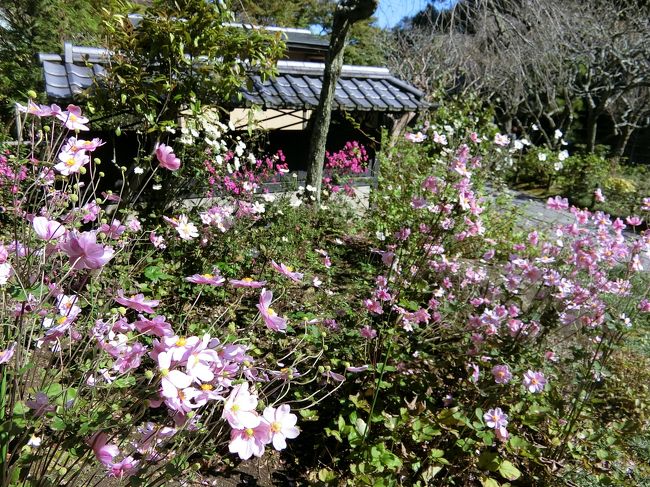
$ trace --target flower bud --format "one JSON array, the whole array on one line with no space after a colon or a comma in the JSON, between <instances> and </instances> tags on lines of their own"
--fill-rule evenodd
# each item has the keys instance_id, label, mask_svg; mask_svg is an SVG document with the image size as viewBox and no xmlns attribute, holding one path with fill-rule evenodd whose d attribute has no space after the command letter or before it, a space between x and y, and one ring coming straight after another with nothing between
<instances>
[{"instance_id":1,"label":"flower bud","mask_svg":"<svg viewBox=\"0 0 650 487\"><path fill-rule=\"evenodd\" d=\"M73 202L77 202L79 198L78 197L76 194L71 194L70 196L70 200Z\"/></svg>"}]
</instances>

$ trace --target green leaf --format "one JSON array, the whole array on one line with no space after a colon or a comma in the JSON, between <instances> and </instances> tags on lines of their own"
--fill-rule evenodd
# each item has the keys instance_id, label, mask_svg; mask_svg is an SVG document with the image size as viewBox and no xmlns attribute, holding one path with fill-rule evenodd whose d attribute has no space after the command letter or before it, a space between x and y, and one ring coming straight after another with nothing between
<instances>
[{"instance_id":1,"label":"green leaf","mask_svg":"<svg viewBox=\"0 0 650 487\"><path fill-rule=\"evenodd\" d=\"M498 470L499 474L508 480L517 480L521 476L521 472L510 462L506 460L502 462L499 466Z\"/></svg>"},{"instance_id":2,"label":"green leaf","mask_svg":"<svg viewBox=\"0 0 650 487\"><path fill-rule=\"evenodd\" d=\"M65 430L66 426L66 425L65 421L61 418L57 416L58 417L54 417L50 425L50 428L55 431L60 431Z\"/></svg>"},{"instance_id":3,"label":"green leaf","mask_svg":"<svg viewBox=\"0 0 650 487\"><path fill-rule=\"evenodd\" d=\"M336 480L337 479L337 475L333 471L326 468L324 468L318 471L318 479L322 482L332 482Z\"/></svg>"},{"instance_id":4,"label":"green leaf","mask_svg":"<svg viewBox=\"0 0 650 487\"><path fill-rule=\"evenodd\" d=\"M358 417L354 424L356 430L360 436L364 436L366 432L367 428L367 424L366 423L363 419L359 418Z\"/></svg>"},{"instance_id":5,"label":"green leaf","mask_svg":"<svg viewBox=\"0 0 650 487\"><path fill-rule=\"evenodd\" d=\"M491 478L482 478L480 479L482 487L500 487L500 484L495 480Z\"/></svg>"}]
</instances>

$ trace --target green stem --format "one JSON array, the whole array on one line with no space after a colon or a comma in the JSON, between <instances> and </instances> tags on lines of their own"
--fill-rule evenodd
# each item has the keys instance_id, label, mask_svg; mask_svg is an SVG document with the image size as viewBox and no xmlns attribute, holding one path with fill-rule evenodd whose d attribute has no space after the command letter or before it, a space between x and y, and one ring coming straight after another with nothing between
<instances>
[{"instance_id":1,"label":"green stem","mask_svg":"<svg viewBox=\"0 0 650 487\"><path fill-rule=\"evenodd\" d=\"M3 429L0 433L0 456L1 474L0 478L3 480L2 485L5 485L6 476L8 471L8 465L7 458L9 443L9 432ZM0 385L0 424L4 422L7 397L6 393L7 385L7 368L5 364L2 368L2 379Z\"/></svg>"},{"instance_id":2,"label":"green stem","mask_svg":"<svg viewBox=\"0 0 650 487\"><path fill-rule=\"evenodd\" d=\"M369 415L368 421L366 425L362 439L362 445L364 445L367 436L369 432L380 388L381 384L382 383L386 365L390 358L394 341L390 339L388 349L385 356L384 360L381 364L381 366L379 378L375 388L371 409Z\"/></svg>"}]
</instances>

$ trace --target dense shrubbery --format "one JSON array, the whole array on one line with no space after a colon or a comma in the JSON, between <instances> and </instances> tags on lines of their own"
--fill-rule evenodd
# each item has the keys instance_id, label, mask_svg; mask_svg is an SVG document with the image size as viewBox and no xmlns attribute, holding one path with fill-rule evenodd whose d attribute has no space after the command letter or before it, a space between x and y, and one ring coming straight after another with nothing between
<instances>
[{"instance_id":1,"label":"dense shrubbery","mask_svg":"<svg viewBox=\"0 0 650 487\"><path fill-rule=\"evenodd\" d=\"M220 134L219 150L208 154L197 148L191 174L213 179L210 191L224 195L192 208L179 201L154 207L121 201L118 194L95 195L103 164L91 156L99 141L83 142L84 117L71 106L66 111L31 105L28 130L43 130L31 146L7 149L0 158L0 203L3 207L0 249L2 413L0 432L4 483L15 485L93 485L108 477L136 485L164 485L174 478L208 478L240 461L277 449L295 460L303 480L353 485L555 485L564 474L596 481L604 470L613 483L640 482L649 475L642 462L648 437L628 435L647 426L648 389L625 381L622 375L648 378L623 352L628 335L641 342L650 309L643 266L649 237L626 241L623 221L571 207L574 223L553 229L524 232L516 228L514 215L504 211L486 188L498 188L493 171L511 167L510 140L473 117L447 109L382 154L382 176L362 219L336 194L318 209L300 199L261 192L263 180L284 169L273 158L245 157L246 148ZM151 175L181 172L191 156L177 146L159 146L144 171ZM366 160L362 147L352 143L330 157L330 169L343 177L362 172ZM568 210L568 201L554 197L548 206ZM234 192L229 183L237 172L245 174ZM594 473L584 465L599 462ZM178 178L160 180L171 187Z\"/></svg>"}]
</instances>

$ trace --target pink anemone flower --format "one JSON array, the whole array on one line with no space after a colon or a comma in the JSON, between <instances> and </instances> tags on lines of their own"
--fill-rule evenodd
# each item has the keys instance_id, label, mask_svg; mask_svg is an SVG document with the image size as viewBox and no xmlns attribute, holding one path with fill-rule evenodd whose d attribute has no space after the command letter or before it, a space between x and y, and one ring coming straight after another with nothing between
<instances>
[{"instance_id":1,"label":"pink anemone flower","mask_svg":"<svg viewBox=\"0 0 650 487\"><path fill-rule=\"evenodd\" d=\"M40 238L47 241L52 240L57 240L65 234L66 228L59 222L42 217L34 217L32 224L35 232Z\"/></svg>"},{"instance_id":2,"label":"pink anemone flower","mask_svg":"<svg viewBox=\"0 0 650 487\"><path fill-rule=\"evenodd\" d=\"M143 294L139 294L129 297L125 297L123 289L118 291L118 296L115 301L138 312L154 313L153 308L159 305L160 300L149 300L145 299Z\"/></svg>"},{"instance_id":3,"label":"pink anemone flower","mask_svg":"<svg viewBox=\"0 0 650 487\"><path fill-rule=\"evenodd\" d=\"M296 438L301 431L296 427L297 419L296 415L290 413L290 406L284 403L277 408L271 407L266 407L263 413L263 418L267 421L270 426L270 430L273 446L277 451L286 448L286 439L291 439Z\"/></svg>"},{"instance_id":4,"label":"pink anemone flower","mask_svg":"<svg viewBox=\"0 0 650 487\"><path fill-rule=\"evenodd\" d=\"M271 434L271 428L266 422L262 422L253 428L237 429L233 429L231 433L231 439L229 445L229 451L232 453L237 453L242 460L246 460L253 456L260 457L264 454L265 445L270 442Z\"/></svg>"},{"instance_id":5,"label":"pink anemone flower","mask_svg":"<svg viewBox=\"0 0 650 487\"><path fill-rule=\"evenodd\" d=\"M286 318L280 317L270 305L271 304L273 295L271 291L263 289L260 296L259 304L256 305L265 322L266 326L273 331L283 332L286 330L287 322Z\"/></svg>"},{"instance_id":6,"label":"pink anemone flower","mask_svg":"<svg viewBox=\"0 0 650 487\"><path fill-rule=\"evenodd\" d=\"M82 269L98 269L105 265L114 255L114 250L110 247L106 247L96 242L96 234L93 232L84 232L80 234L73 233L68 235L67 240L59 244L61 250L67 254L72 265L73 269L81 270Z\"/></svg>"},{"instance_id":7,"label":"pink anemone flower","mask_svg":"<svg viewBox=\"0 0 650 487\"><path fill-rule=\"evenodd\" d=\"M235 279L229 279L229 283L234 287L239 288L245 287L252 288L260 288L266 285L266 281L256 281L249 277L244 278L239 280Z\"/></svg>"},{"instance_id":8,"label":"pink anemone flower","mask_svg":"<svg viewBox=\"0 0 650 487\"><path fill-rule=\"evenodd\" d=\"M189 277L184 278L187 281L196 284L218 286L222 286L225 282L225 278L218 274L214 275L214 274L207 273L205 274L195 274Z\"/></svg>"},{"instance_id":9,"label":"pink anemone flower","mask_svg":"<svg viewBox=\"0 0 650 487\"><path fill-rule=\"evenodd\" d=\"M303 277L303 273L295 272L292 267L286 265L282 263L278 265L275 261L271 261L271 265L274 269L282 274L287 277L296 282L300 282Z\"/></svg>"},{"instance_id":10,"label":"pink anemone flower","mask_svg":"<svg viewBox=\"0 0 650 487\"><path fill-rule=\"evenodd\" d=\"M231 427L235 429L243 429L256 428L262 420L256 411L258 401L258 397L249 390L249 385L246 381L233 387L228 397L224 403L222 417L227 420Z\"/></svg>"},{"instance_id":11,"label":"pink anemone flower","mask_svg":"<svg viewBox=\"0 0 650 487\"><path fill-rule=\"evenodd\" d=\"M181 162L176 156L173 152L173 148L164 144L158 144L155 149L155 153L161 167L162 167L171 171L175 171L180 168Z\"/></svg>"},{"instance_id":12,"label":"pink anemone flower","mask_svg":"<svg viewBox=\"0 0 650 487\"><path fill-rule=\"evenodd\" d=\"M70 130L81 131L86 131L90 129L84 124L89 123L89 119L81 115L81 109L77 106L71 104L67 106L67 111L63 111L57 114L56 113L56 118L62 121L66 127Z\"/></svg>"}]
</instances>

